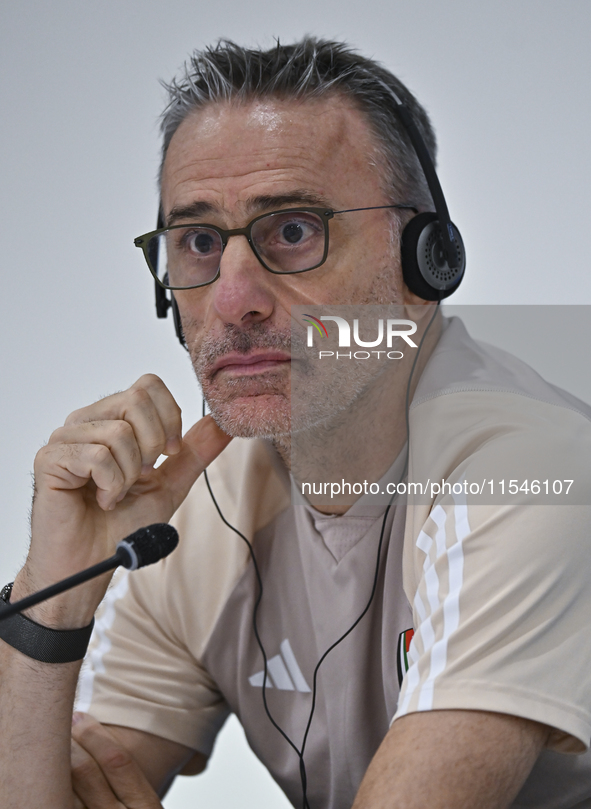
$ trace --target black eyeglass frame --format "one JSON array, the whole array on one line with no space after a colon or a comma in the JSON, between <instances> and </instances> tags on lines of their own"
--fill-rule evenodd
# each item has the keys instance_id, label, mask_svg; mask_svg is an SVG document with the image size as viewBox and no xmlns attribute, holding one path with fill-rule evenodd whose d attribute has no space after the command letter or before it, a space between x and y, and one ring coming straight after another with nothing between
<instances>
[{"instance_id":1,"label":"black eyeglass frame","mask_svg":"<svg viewBox=\"0 0 591 809\"><path fill-rule=\"evenodd\" d=\"M318 207L303 207L289 208L270 212L259 215L249 222L245 227L227 230L207 223L188 223L159 228L135 238L134 245L141 249L149 269L157 284L165 290L182 290L199 288L212 284L220 277L221 259L215 276L209 281L202 283L184 287L171 286L161 281L152 265L149 253L149 244L151 239L164 233L176 229L196 227L212 230L219 235L222 245L222 255L231 236L244 235L257 259L266 270L274 274L281 275L297 274L313 270L324 264L328 256L329 246L329 222L335 215L351 212L384 209L407 209L418 213L418 209L414 206L409 204L394 204L341 210L335 210ZM258 252L251 238L252 227L261 219L275 215L298 212L307 213L312 213L319 216L324 228L324 251L321 260L313 266L303 270L285 271L275 270L268 266Z\"/></svg>"}]
</instances>

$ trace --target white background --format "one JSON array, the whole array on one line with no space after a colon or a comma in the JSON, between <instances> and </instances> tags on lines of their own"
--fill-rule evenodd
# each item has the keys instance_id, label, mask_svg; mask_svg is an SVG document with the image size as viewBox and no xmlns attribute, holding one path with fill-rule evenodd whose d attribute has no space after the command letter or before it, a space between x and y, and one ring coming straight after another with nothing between
<instances>
[{"instance_id":1,"label":"white background","mask_svg":"<svg viewBox=\"0 0 591 809\"><path fill-rule=\"evenodd\" d=\"M308 0L263 2L157 0L21 0L3 3L0 12L0 154L2 358L0 432L2 451L0 583L11 580L26 552L32 459L40 446L71 410L128 385L147 370L161 375L178 398L188 426L199 414L199 394L186 356L175 340L171 322L155 320L151 279L132 238L154 227L157 201L155 180L159 148L157 118L165 98L157 79L170 79L190 51L226 36L243 44L271 46L273 35L287 42L306 33L347 40L386 64L416 93L433 117L440 141L440 176L454 220L461 228L468 251L468 275L454 303L591 304L591 276L589 272L591 73L588 40L591 23L591 3L583 0L495 0L491 4L469 0ZM178 781L165 803L166 807L279 807L286 801L245 746L235 722L224 730L207 775Z\"/></svg>"}]
</instances>

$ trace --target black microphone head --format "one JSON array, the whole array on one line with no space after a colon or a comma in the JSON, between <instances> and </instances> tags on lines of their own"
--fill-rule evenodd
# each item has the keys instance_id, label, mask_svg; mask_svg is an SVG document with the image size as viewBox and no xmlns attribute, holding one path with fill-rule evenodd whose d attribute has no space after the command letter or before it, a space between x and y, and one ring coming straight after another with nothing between
<instances>
[{"instance_id":1,"label":"black microphone head","mask_svg":"<svg viewBox=\"0 0 591 809\"><path fill-rule=\"evenodd\" d=\"M177 547L179 539L178 533L175 528L166 523L157 523L139 529L117 544L117 554L121 559L121 564L128 569L133 570L152 564L167 556Z\"/></svg>"}]
</instances>

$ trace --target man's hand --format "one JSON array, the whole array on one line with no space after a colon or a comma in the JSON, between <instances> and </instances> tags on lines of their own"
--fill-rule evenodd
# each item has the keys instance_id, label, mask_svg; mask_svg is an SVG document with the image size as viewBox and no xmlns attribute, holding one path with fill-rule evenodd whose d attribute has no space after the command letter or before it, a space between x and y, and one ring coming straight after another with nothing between
<instances>
[{"instance_id":1,"label":"man's hand","mask_svg":"<svg viewBox=\"0 0 591 809\"><path fill-rule=\"evenodd\" d=\"M162 809L161 802L136 761L109 730L87 714L74 714L72 729L72 783L75 795L74 809Z\"/></svg>"},{"instance_id":2,"label":"man's hand","mask_svg":"<svg viewBox=\"0 0 591 809\"><path fill-rule=\"evenodd\" d=\"M55 431L35 460L36 491L32 517L32 542L28 560L15 585L13 600L85 568L112 555L118 541L141 526L157 522L167 522L185 497L198 476L230 441L209 416L202 419L182 438L180 409L162 381L154 375L145 375L128 390L111 396L71 414L63 427ZM109 579L108 575L54 599L35 613L53 626L80 626L89 622L105 591ZM169 458L155 470L154 465L162 453Z\"/></svg>"},{"instance_id":3,"label":"man's hand","mask_svg":"<svg viewBox=\"0 0 591 809\"><path fill-rule=\"evenodd\" d=\"M230 440L208 416L200 421L181 439L181 415L175 400L159 378L147 374L127 390L73 413L38 454L35 462L36 494L33 509L31 547L25 568L17 575L12 596L13 601L112 555L118 541L143 525L168 521L202 471L220 453ZM0 641L0 781L5 809L42 806L48 809L71 808L74 799L70 776L70 733L73 701L80 662L48 664L33 660ZM66 629L88 625L107 587L110 573L26 611L33 620L51 627ZM178 759L181 767L193 751L175 749L168 758L172 776ZM153 466L161 454L170 456L157 469ZM159 806L151 795L146 807Z\"/></svg>"}]
</instances>

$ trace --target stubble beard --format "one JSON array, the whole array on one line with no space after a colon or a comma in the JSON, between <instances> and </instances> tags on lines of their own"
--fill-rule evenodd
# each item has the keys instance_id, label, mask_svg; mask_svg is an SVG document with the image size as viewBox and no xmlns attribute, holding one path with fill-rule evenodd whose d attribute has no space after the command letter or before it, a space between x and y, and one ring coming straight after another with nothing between
<instances>
[{"instance_id":1,"label":"stubble beard","mask_svg":"<svg viewBox=\"0 0 591 809\"><path fill-rule=\"evenodd\" d=\"M334 378L321 373L307 360L303 335L287 333L261 323L242 329L227 323L223 337L210 335L189 344L190 356L206 402L215 421L227 434L235 437L271 439L283 457L290 451L292 433L309 433L319 428L325 430L337 427L342 416L350 412L353 404L363 396L375 375L362 372L363 366L358 366L358 372ZM279 350L290 355L293 361L278 369L253 376L216 378L217 374L212 370L221 356L230 353L248 354L251 350ZM292 384L297 385L296 408L292 413ZM351 371L357 370L357 366L351 366Z\"/></svg>"},{"instance_id":2,"label":"stubble beard","mask_svg":"<svg viewBox=\"0 0 591 809\"><path fill-rule=\"evenodd\" d=\"M226 323L223 336L206 335L203 339L190 342L188 346L193 366L205 399L213 417L222 430L233 437L258 438L275 438L290 435L290 382L289 365L254 376L220 378L212 370L219 358L228 353L247 354L254 350L276 350L291 354L291 334L262 323L255 323L242 328ZM187 324L187 332L191 334L191 324Z\"/></svg>"}]
</instances>

